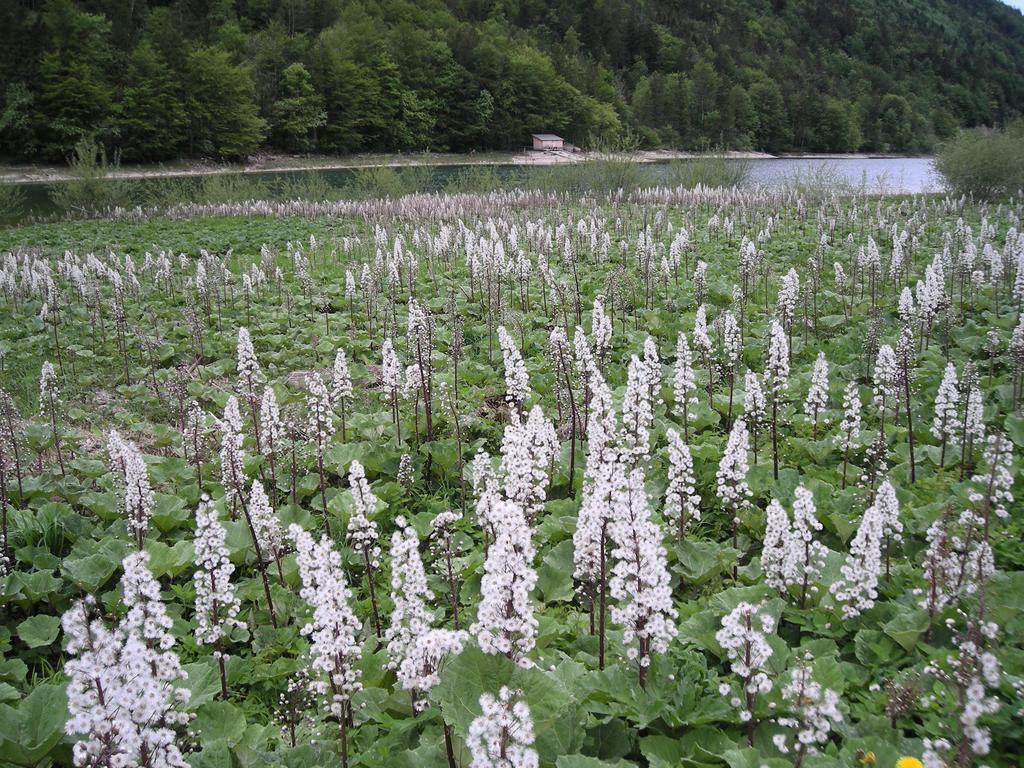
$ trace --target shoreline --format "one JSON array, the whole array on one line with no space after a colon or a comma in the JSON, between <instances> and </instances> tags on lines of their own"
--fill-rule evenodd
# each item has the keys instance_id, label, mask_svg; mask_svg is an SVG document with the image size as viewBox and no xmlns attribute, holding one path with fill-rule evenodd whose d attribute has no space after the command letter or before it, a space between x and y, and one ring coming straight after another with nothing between
<instances>
[{"instance_id":1,"label":"shoreline","mask_svg":"<svg viewBox=\"0 0 1024 768\"><path fill-rule=\"evenodd\" d=\"M412 155L394 155L310 156L266 155L256 157L246 163L214 164L200 161L177 165L137 166L117 169L109 172L107 177L112 179L135 180L196 177L226 174L253 175L273 173L354 170L373 168L468 166L472 165L493 166L553 167L603 159L620 159L640 163L651 163L708 158L723 158L733 160L855 160L921 158L928 155L893 155L866 153L796 153L774 154L750 151L731 151L720 153L704 153L670 150L640 150L629 154L607 154L592 152L571 153L566 151L501 153L495 152L461 154L451 153L427 153ZM19 185L39 185L69 181L73 176L66 167L53 165L0 165L0 183Z\"/></svg>"}]
</instances>

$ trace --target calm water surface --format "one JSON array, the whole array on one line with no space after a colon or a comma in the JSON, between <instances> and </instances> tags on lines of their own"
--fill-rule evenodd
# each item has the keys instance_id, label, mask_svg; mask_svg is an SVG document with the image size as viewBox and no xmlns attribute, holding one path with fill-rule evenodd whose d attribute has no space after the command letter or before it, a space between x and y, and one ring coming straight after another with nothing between
<instances>
[{"instance_id":1,"label":"calm water surface","mask_svg":"<svg viewBox=\"0 0 1024 768\"><path fill-rule=\"evenodd\" d=\"M789 158L750 160L750 182L770 186L788 183L793 180L826 180L831 179L858 189L862 188L869 193L912 194L942 191L942 181L931 158Z\"/></svg>"}]
</instances>

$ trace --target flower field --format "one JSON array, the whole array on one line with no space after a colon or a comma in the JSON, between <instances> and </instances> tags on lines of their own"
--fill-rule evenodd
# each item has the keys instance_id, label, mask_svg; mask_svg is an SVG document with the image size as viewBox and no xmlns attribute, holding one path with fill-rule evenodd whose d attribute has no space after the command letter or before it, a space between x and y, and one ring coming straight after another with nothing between
<instances>
[{"instance_id":1,"label":"flower field","mask_svg":"<svg viewBox=\"0 0 1024 768\"><path fill-rule=\"evenodd\" d=\"M1024 733L1024 524L1018 479L1024 436L1024 243L1020 201L987 204L943 197L889 198L697 187L587 196L515 191L316 204L258 202L112 211L108 218L0 230L0 764L17 766L533 768L705 768L1017 766Z\"/></svg>"}]
</instances>

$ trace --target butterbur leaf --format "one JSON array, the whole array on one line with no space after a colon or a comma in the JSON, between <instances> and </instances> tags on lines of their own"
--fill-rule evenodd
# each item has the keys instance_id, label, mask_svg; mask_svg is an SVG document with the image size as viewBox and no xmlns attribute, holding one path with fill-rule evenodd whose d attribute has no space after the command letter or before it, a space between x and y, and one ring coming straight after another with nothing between
<instances>
[{"instance_id":1,"label":"butterbur leaf","mask_svg":"<svg viewBox=\"0 0 1024 768\"><path fill-rule=\"evenodd\" d=\"M190 690L191 694L189 705L193 710L213 700L221 692L219 673L216 664L211 661L202 661L182 666L188 675L184 686Z\"/></svg>"},{"instance_id":2,"label":"butterbur leaf","mask_svg":"<svg viewBox=\"0 0 1024 768\"><path fill-rule=\"evenodd\" d=\"M64 735L64 725L68 717L66 692L63 685L42 684L36 687L17 707L0 705L0 755L6 764L29 767L37 765L58 745Z\"/></svg>"},{"instance_id":3,"label":"butterbur leaf","mask_svg":"<svg viewBox=\"0 0 1024 768\"><path fill-rule=\"evenodd\" d=\"M681 741L664 735L653 735L643 737L640 741L640 752L648 762L650 768L674 768L686 755Z\"/></svg>"},{"instance_id":4,"label":"butterbur leaf","mask_svg":"<svg viewBox=\"0 0 1024 768\"><path fill-rule=\"evenodd\" d=\"M557 678L536 668L524 669L503 656L489 655L474 647L470 647L446 664L441 675L441 684L434 690L434 698L440 705L445 718L455 729L461 738L465 738L470 722L480 714L479 698L484 692L494 696L503 686L524 691L534 724L536 741L534 745L542 762L554 763L558 756L576 752L582 742L584 733L577 708L572 695Z\"/></svg>"},{"instance_id":5,"label":"butterbur leaf","mask_svg":"<svg viewBox=\"0 0 1024 768\"><path fill-rule=\"evenodd\" d=\"M676 558L685 583L694 587L699 586L733 565L736 559L736 551L716 543L688 539L675 545Z\"/></svg>"},{"instance_id":6,"label":"butterbur leaf","mask_svg":"<svg viewBox=\"0 0 1024 768\"><path fill-rule=\"evenodd\" d=\"M233 746L239 743L246 731L246 720L242 711L232 703L224 701L214 701L203 705L197 710L196 717L191 727L198 735L200 741L205 747L219 742L228 746Z\"/></svg>"},{"instance_id":7,"label":"butterbur leaf","mask_svg":"<svg viewBox=\"0 0 1024 768\"><path fill-rule=\"evenodd\" d=\"M213 743L205 745L201 751L197 754L190 756L190 764L196 768L234 768L232 760L232 754L230 746L225 741L217 741Z\"/></svg>"},{"instance_id":8,"label":"butterbur leaf","mask_svg":"<svg viewBox=\"0 0 1024 768\"><path fill-rule=\"evenodd\" d=\"M570 601L576 595L572 576L574 567L573 558L573 543L570 539L559 543L546 554L538 571L538 587L546 603Z\"/></svg>"},{"instance_id":9,"label":"butterbur leaf","mask_svg":"<svg viewBox=\"0 0 1024 768\"><path fill-rule=\"evenodd\" d=\"M1024 418L1012 415L1008 415L1005 420L1004 424L1007 434L1014 443L1019 447L1024 446Z\"/></svg>"},{"instance_id":10,"label":"butterbur leaf","mask_svg":"<svg viewBox=\"0 0 1024 768\"><path fill-rule=\"evenodd\" d=\"M563 755L558 757L555 763L556 768L635 768L635 763L623 760L608 761L593 757L577 754L572 755Z\"/></svg>"},{"instance_id":11,"label":"butterbur leaf","mask_svg":"<svg viewBox=\"0 0 1024 768\"><path fill-rule=\"evenodd\" d=\"M191 565L194 559L194 547L192 542L187 540L178 541L170 547L160 541L148 540L145 547L146 552L150 554L149 568L155 578L160 578L166 575L176 576Z\"/></svg>"},{"instance_id":12,"label":"butterbur leaf","mask_svg":"<svg viewBox=\"0 0 1024 768\"><path fill-rule=\"evenodd\" d=\"M894 640L907 652L912 652L918 640L928 628L928 619L925 610L909 610L898 613L892 620L883 625L884 633Z\"/></svg>"},{"instance_id":13,"label":"butterbur leaf","mask_svg":"<svg viewBox=\"0 0 1024 768\"><path fill-rule=\"evenodd\" d=\"M30 648L34 648L49 645L56 640L60 627L60 617L45 615L36 615L25 620L19 624L17 629L19 637Z\"/></svg>"},{"instance_id":14,"label":"butterbur leaf","mask_svg":"<svg viewBox=\"0 0 1024 768\"><path fill-rule=\"evenodd\" d=\"M70 581L87 593L95 594L99 589L107 583L119 566L119 562L99 552L85 557L73 560L69 559L65 560L61 569L64 576Z\"/></svg>"},{"instance_id":15,"label":"butterbur leaf","mask_svg":"<svg viewBox=\"0 0 1024 768\"><path fill-rule=\"evenodd\" d=\"M759 750L752 747L745 747L741 749L734 749L726 751L723 756L726 763L730 768L791 768L791 762L785 759L776 757L765 758Z\"/></svg>"}]
</instances>

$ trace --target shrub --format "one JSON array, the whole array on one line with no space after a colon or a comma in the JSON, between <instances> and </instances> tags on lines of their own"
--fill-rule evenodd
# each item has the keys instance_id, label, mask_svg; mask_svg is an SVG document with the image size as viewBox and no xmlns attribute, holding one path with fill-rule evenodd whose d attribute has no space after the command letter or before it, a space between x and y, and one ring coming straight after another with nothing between
<instances>
[{"instance_id":1,"label":"shrub","mask_svg":"<svg viewBox=\"0 0 1024 768\"><path fill-rule=\"evenodd\" d=\"M83 139L76 144L74 152L68 160L70 177L67 181L55 185L50 194L51 200L58 208L66 213L88 214L125 204L128 199L126 182L111 177L110 172L119 168L119 159L117 155L109 162L105 149L90 139Z\"/></svg>"},{"instance_id":2,"label":"shrub","mask_svg":"<svg viewBox=\"0 0 1024 768\"><path fill-rule=\"evenodd\" d=\"M387 198L396 199L402 196L406 191L401 177L394 167L367 167L354 170L351 182L346 190L345 197L366 198Z\"/></svg>"},{"instance_id":3,"label":"shrub","mask_svg":"<svg viewBox=\"0 0 1024 768\"><path fill-rule=\"evenodd\" d=\"M977 198L989 199L1012 195L1024 188L1024 121L1019 120L1004 129L992 129L980 128L962 131L957 137L941 145L936 160L937 168L944 178L947 186L954 193L972 195Z\"/></svg>"},{"instance_id":4,"label":"shrub","mask_svg":"<svg viewBox=\"0 0 1024 768\"><path fill-rule=\"evenodd\" d=\"M323 173L299 171L282 174L278 191L278 197L283 200L301 200L317 202L334 199L338 197L338 191Z\"/></svg>"}]
</instances>

